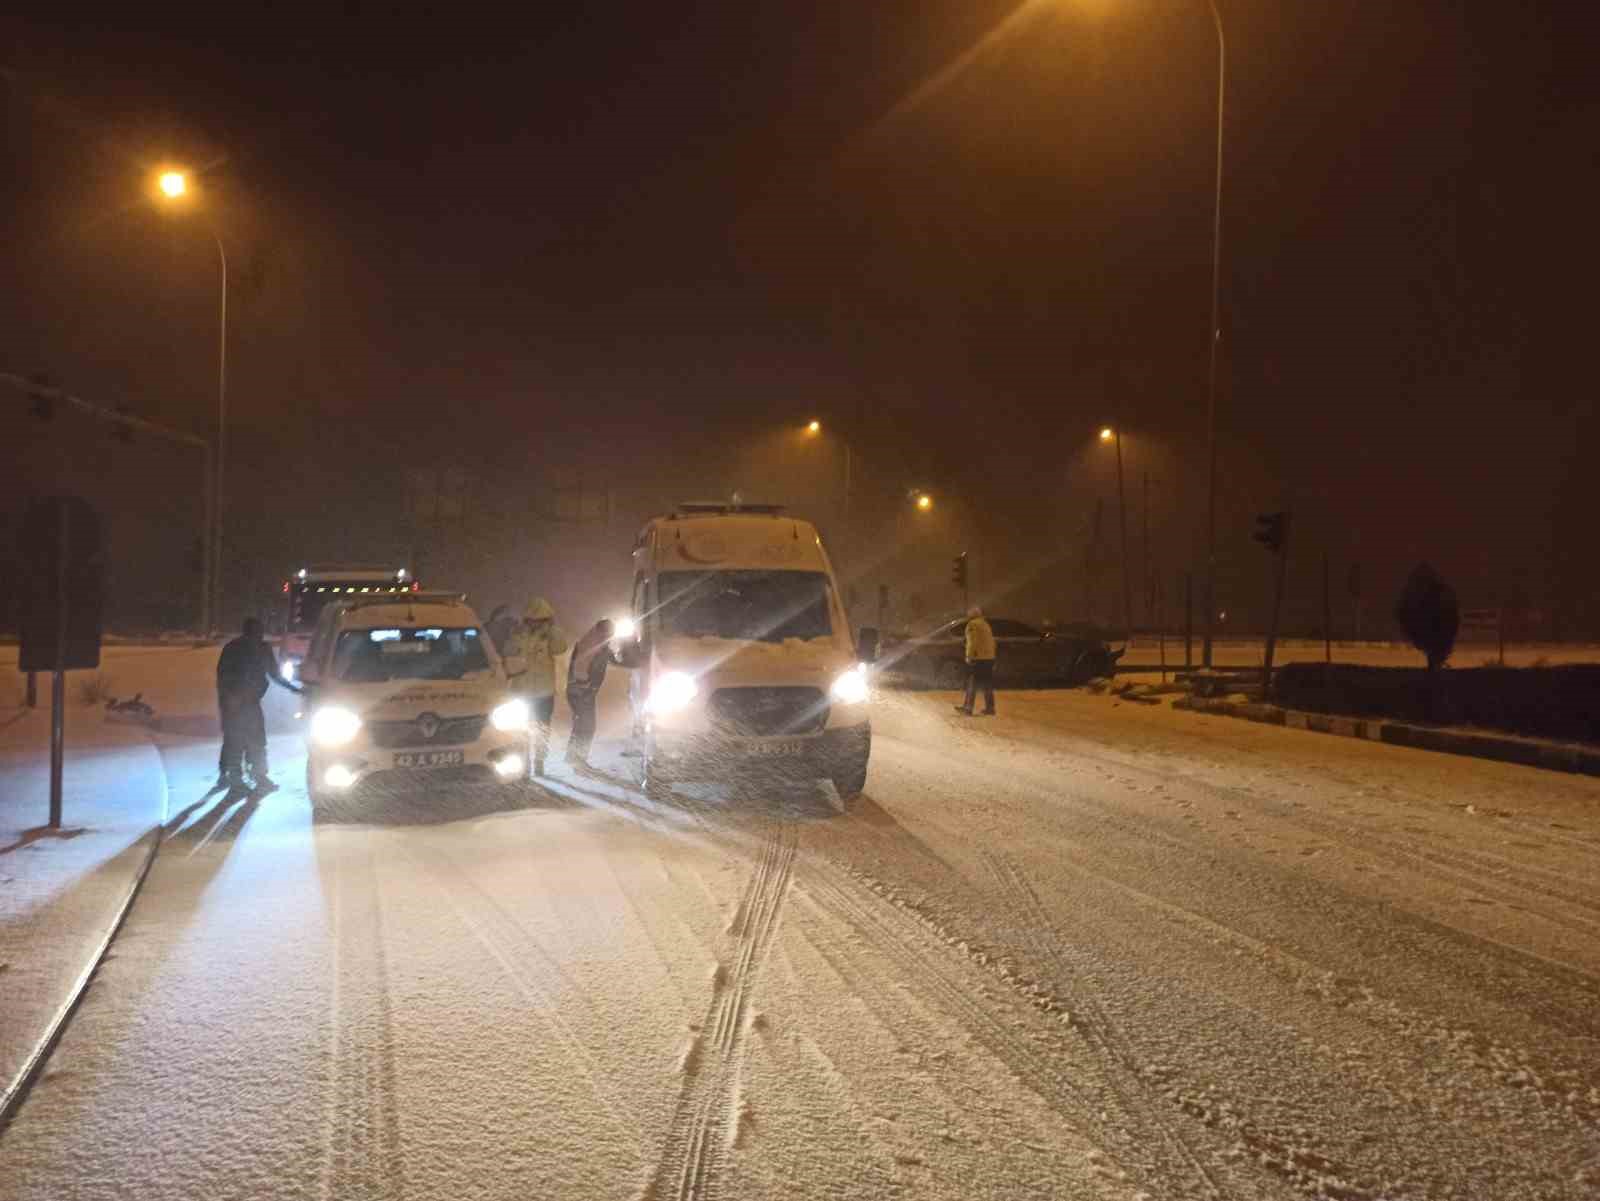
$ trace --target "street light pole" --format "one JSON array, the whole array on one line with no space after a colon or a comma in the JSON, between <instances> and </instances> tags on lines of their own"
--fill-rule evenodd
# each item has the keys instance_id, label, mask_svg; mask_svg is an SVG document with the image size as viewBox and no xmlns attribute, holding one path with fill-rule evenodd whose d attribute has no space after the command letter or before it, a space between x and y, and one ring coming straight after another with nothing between
<instances>
[{"instance_id":1,"label":"street light pole","mask_svg":"<svg viewBox=\"0 0 1600 1201\"><path fill-rule=\"evenodd\" d=\"M1154 603L1153 586L1153 578L1150 571L1150 528L1149 524L1150 510L1149 491L1150 479L1148 468L1143 471L1143 523L1142 540L1143 548L1142 579L1143 605L1147 628L1152 624Z\"/></svg>"},{"instance_id":2,"label":"street light pole","mask_svg":"<svg viewBox=\"0 0 1600 1201\"><path fill-rule=\"evenodd\" d=\"M1218 42L1218 79L1212 282L1208 384L1207 428L1208 465L1207 550L1205 600L1206 607L1203 646L1203 666L1208 669L1212 666L1214 621L1215 617L1217 453L1216 440L1217 359L1221 334L1219 318L1220 272L1221 251L1226 60L1226 47L1222 20L1215 0L1209 0Z\"/></svg>"},{"instance_id":3,"label":"street light pole","mask_svg":"<svg viewBox=\"0 0 1600 1201\"><path fill-rule=\"evenodd\" d=\"M1128 545L1127 510L1125 494L1121 426L1115 428L1115 443L1117 467L1118 491L1125 621L1127 640L1131 645L1134 625L1132 614L1130 568Z\"/></svg>"},{"instance_id":4,"label":"street light pole","mask_svg":"<svg viewBox=\"0 0 1600 1201\"><path fill-rule=\"evenodd\" d=\"M215 520L212 581L216 591L211 613L220 624L222 614L224 513L225 509L224 470L226 450L227 391L227 260L224 246L219 234L212 228L212 233L218 252L221 273L218 360L218 427L215 478L214 516Z\"/></svg>"}]
</instances>

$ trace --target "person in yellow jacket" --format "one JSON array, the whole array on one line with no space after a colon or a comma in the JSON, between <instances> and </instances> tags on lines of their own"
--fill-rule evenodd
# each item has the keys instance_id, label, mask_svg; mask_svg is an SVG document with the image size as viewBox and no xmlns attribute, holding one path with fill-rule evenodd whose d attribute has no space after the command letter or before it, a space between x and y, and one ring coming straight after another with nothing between
<instances>
[{"instance_id":1,"label":"person in yellow jacket","mask_svg":"<svg viewBox=\"0 0 1600 1201\"><path fill-rule=\"evenodd\" d=\"M978 689L983 688L985 699L984 716L995 716L993 673L996 651L996 643L992 629L976 605L968 610L968 620L965 630L965 659L968 666L968 678L964 702L955 706L957 712L969 716L973 716L973 707Z\"/></svg>"},{"instance_id":2,"label":"person in yellow jacket","mask_svg":"<svg viewBox=\"0 0 1600 1201\"><path fill-rule=\"evenodd\" d=\"M555 659L568 649L567 637L555 623L555 612L549 602L540 596L528 601L521 620L514 628L506 644L505 655L507 659L522 659L525 670L510 679L512 691L528 699L535 725L533 733L533 753L535 774L543 774L555 704Z\"/></svg>"}]
</instances>

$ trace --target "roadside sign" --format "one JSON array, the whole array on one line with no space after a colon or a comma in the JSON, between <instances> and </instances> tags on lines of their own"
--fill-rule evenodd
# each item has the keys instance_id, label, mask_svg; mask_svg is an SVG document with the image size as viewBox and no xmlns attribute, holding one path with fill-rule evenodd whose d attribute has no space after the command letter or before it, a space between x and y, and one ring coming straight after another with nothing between
<instances>
[{"instance_id":1,"label":"roadside sign","mask_svg":"<svg viewBox=\"0 0 1600 1201\"><path fill-rule=\"evenodd\" d=\"M76 497L56 497L36 502L25 517L19 542L25 572L19 669L25 672L47 670L53 672L49 827L59 829L62 824L65 671L99 667L103 601L103 563L98 515L88 503Z\"/></svg>"},{"instance_id":2,"label":"roadside sign","mask_svg":"<svg viewBox=\"0 0 1600 1201\"><path fill-rule=\"evenodd\" d=\"M77 497L57 497L35 502L24 519L19 545L24 571L19 669L23 671L61 671L99 667L103 604L103 563L99 517L88 503Z\"/></svg>"}]
</instances>

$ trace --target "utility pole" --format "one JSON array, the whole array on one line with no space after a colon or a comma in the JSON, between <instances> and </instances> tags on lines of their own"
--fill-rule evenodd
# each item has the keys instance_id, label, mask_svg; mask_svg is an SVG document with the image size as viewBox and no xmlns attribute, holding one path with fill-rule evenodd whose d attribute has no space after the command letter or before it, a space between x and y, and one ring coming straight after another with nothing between
<instances>
[{"instance_id":1,"label":"utility pole","mask_svg":"<svg viewBox=\"0 0 1600 1201\"><path fill-rule=\"evenodd\" d=\"M1331 605L1330 568L1328 552L1324 549L1322 565L1323 569L1323 596L1325 651L1325 662L1331 666Z\"/></svg>"},{"instance_id":2,"label":"utility pole","mask_svg":"<svg viewBox=\"0 0 1600 1201\"><path fill-rule=\"evenodd\" d=\"M1127 517L1125 496L1121 425L1115 429L1115 441L1118 483L1119 515L1120 526L1125 625L1127 642L1131 645L1134 628L1131 599L1131 577L1128 547Z\"/></svg>"},{"instance_id":3,"label":"utility pole","mask_svg":"<svg viewBox=\"0 0 1600 1201\"><path fill-rule=\"evenodd\" d=\"M1149 490L1150 480L1148 469L1143 472L1143 529L1142 533L1143 553L1143 561L1142 566L1146 624L1150 624L1155 598L1153 594L1155 585L1150 569L1150 528L1149 524L1150 510Z\"/></svg>"},{"instance_id":4,"label":"utility pole","mask_svg":"<svg viewBox=\"0 0 1600 1201\"><path fill-rule=\"evenodd\" d=\"M1186 673L1193 670L1193 658L1192 654L1193 636L1193 572L1189 571L1184 573L1183 584L1184 610L1184 664Z\"/></svg>"}]
</instances>

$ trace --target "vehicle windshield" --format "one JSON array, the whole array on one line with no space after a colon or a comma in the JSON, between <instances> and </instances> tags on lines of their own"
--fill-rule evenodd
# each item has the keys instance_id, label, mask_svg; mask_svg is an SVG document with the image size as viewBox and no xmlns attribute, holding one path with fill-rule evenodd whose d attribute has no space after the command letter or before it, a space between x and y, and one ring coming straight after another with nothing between
<instances>
[{"instance_id":1,"label":"vehicle windshield","mask_svg":"<svg viewBox=\"0 0 1600 1201\"><path fill-rule=\"evenodd\" d=\"M482 644L485 640L476 627L395 628L350 630L340 633L334 651L333 676L347 683L379 683L397 680L456 680L472 673L489 670L490 665Z\"/></svg>"},{"instance_id":2,"label":"vehicle windshield","mask_svg":"<svg viewBox=\"0 0 1600 1201\"><path fill-rule=\"evenodd\" d=\"M667 636L704 637L773 642L824 637L833 633L828 578L824 573L777 570L665 572L659 576L659 617L661 632Z\"/></svg>"},{"instance_id":3,"label":"vehicle windshield","mask_svg":"<svg viewBox=\"0 0 1600 1201\"><path fill-rule=\"evenodd\" d=\"M313 632L324 608L332 601L347 599L352 595L380 593L405 593L415 590L411 583L400 583L393 580L377 581L363 580L326 580L295 582L291 585L287 627L290 632Z\"/></svg>"}]
</instances>

